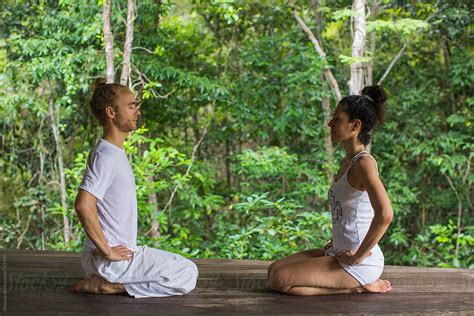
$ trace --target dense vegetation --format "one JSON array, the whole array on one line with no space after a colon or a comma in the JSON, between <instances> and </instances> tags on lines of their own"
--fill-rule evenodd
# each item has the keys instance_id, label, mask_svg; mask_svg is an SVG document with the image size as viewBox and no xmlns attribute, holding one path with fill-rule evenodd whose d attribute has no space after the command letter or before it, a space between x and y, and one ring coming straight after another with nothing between
<instances>
[{"instance_id":1,"label":"dense vegetation","mask_svg":"<svg viewBox=\"0 0 474 316\"><path fill-rule=\"evenodd\" d=\"M132 56L131 84L142 102L142 127L127 140L126 147L136 178L139 207L139 242L196 257L275 259L305 248L321 246L330 236L330 215L326 196L332 175L344 152L336 148L333 159L326 140L324 102L334 109L338 100L323 73L327 61L344 95L348 95L349 64L360 61L366 70L365 83L376 83L391 68L382 82L389 94L386 123L376 129L371 151L379 163L379 170L394 207L395 218L381 245L388 264L473 268L474 223L472 217L473 106L474 56L472 49L472 4L468 1L367 1L367 33L365 55L356 60L351 55L353 13L350 1L265 1L232 0L188 1L137 0ZM84 234L72 207L88 153L101 131L87 108L93 80L106 74L101 2L80 0L48 0L26 1L2 0L0 15L0 77L1 157L0 198L2 247L46 249L80 250ZM126 1L111 1L116 66L119 72L125 35ZM328 58L321 58L293 15L295 8L324 48Z\"/></svg>"}]
</instances>

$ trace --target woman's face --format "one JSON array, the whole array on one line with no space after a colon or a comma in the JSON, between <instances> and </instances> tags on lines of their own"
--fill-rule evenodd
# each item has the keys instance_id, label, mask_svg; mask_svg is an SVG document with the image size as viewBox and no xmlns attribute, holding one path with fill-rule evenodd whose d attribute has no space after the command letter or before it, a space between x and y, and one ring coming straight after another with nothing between
<instances>
[{"instance_id":1,"label":"woman's face","mask_svg":"<svg viewBox=\"0 0 474 316\"><path fill-rule=\"evenodd\" d=\"M348 116L346 112L344 112L343 107L340 103L336 109L331 120L328 125L331 131L331 140L334 142L342 142L356 136L356 131L354 127L354 121L350 121Z\"/></svg>"}]
</instances>

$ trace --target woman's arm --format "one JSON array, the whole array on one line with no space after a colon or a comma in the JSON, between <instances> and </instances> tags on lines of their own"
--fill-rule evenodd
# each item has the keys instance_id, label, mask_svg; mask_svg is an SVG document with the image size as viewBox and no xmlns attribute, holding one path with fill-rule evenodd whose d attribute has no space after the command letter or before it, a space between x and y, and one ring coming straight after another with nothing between
<instances>
[{"instance_id":1,"label":"woman's arm","mask_svg":"<svg viewBox=\"0 0 474 316\"><path fill-rule=\"evenodd\" d=\"M362 182L363 187L367 192L372 206L374 210L374 217L370 226L367 234L359 248L354 255L349 261L352 264L357 264L361 262L370 255L371 250L380 240L385 233L391 222L393 217L393 210L387 193L378 175L376 163L372 158L365 156L360 158L354 167L358 169L357 172Z\"/></svg>"}]
</instances>

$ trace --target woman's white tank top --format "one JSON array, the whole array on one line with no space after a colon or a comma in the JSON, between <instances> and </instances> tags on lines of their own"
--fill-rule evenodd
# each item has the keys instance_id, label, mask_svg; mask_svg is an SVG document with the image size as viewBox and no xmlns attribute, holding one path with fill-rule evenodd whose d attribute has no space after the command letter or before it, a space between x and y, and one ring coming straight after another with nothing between
<instances>
[{"instance_id":1,"label":"woman's white tank top","mask_svg":"<svg viewBox=\"0 0 474 316\"><path fill-rule=\"evenodd\" d=\"M333 244L329 254L336 254L341 251L349 250L356 251L364 239L368 231L374 216L374 211L366 191L360 191L350 186L347 177L348 172L359 158L365 155L374 158L366 151L362 151L353 158L344 174L340 177L338 181L333 181L328 194L332 214ZM372 255L366 258L361 264L380 262L381 257L383 261L383 253L377 244L372 250Z\"/></svg>"}]
</instances>

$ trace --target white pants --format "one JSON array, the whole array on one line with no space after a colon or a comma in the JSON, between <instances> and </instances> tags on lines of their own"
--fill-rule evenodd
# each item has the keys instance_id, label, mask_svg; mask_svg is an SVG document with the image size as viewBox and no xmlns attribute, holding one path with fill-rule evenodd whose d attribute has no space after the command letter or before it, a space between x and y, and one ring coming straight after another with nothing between
<instances>
[{"instance_id":1,"label":"white pants","mask_svg":"<svg viewBox=\"0 0 474 316\"><path fill-rule=\"evenodd\" d=\"M136 298L153 297L162 297L187 294L195 288L198 275L198 270L196 265L191 261L179 255L165 251L144 246L140 246L135 249L132 260L115 261L111 261L99 255L94 255L91 251L83 252L82 257L82 266L87 275L96 274L100 276L109 282L114 283L122 283L128 294Z\"/></svg>"}]
</instances>

